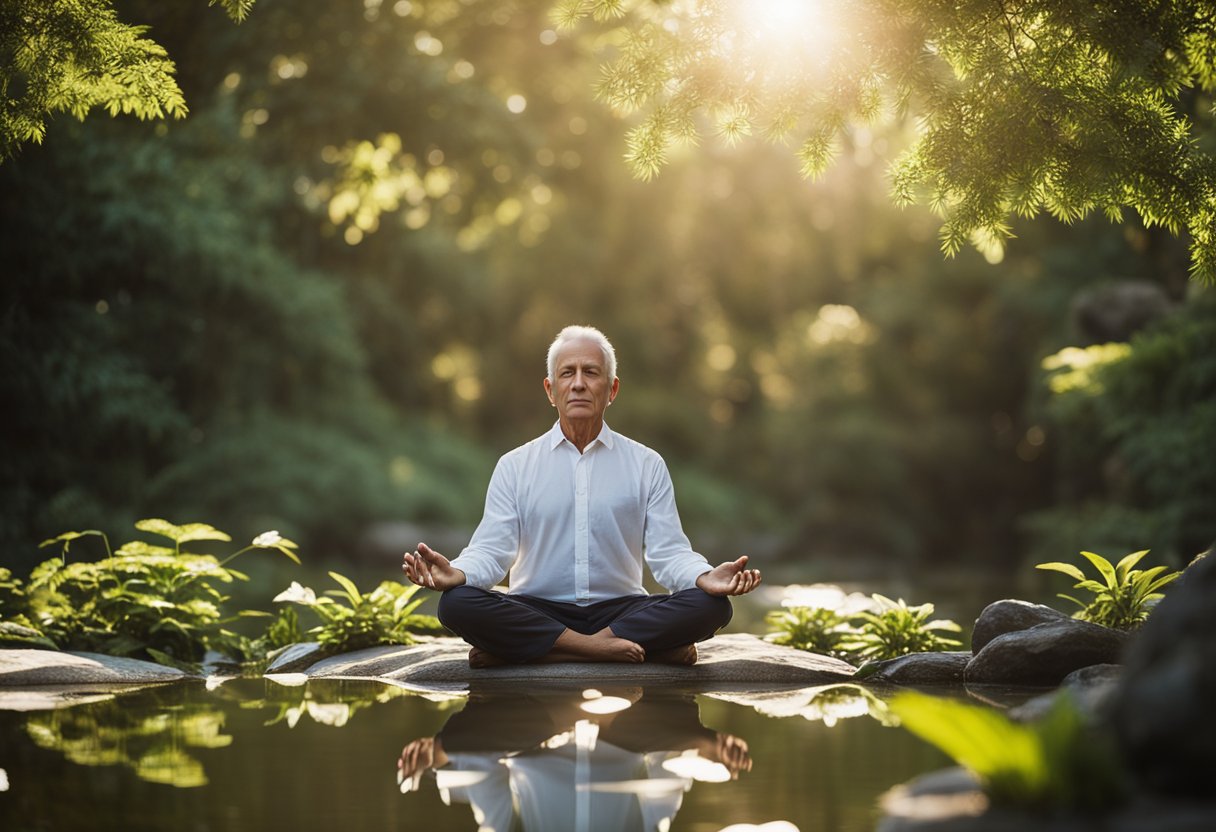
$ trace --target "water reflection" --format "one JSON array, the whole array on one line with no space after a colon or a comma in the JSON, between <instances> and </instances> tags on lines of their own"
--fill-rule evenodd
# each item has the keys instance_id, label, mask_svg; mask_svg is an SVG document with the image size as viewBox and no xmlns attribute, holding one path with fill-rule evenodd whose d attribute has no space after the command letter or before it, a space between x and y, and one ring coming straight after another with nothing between
<instances>
[{"instance_id":1,"label":"water reflection","mask_svg":"<svg viewBox=\"0 0 1216 832\"><path fill-rule=\"evenodd\" d=\"M154 711L128 709L116 698L67 709L59 709L30 715L26 724L27 735L40 747L60 752L73 763L89 766L121 766L129 768L142 780L185 788L202 786L209 782L195 750L223 748L232 743L233 737L223 732L224 716L220 709L199 703L169 705Z\"/></svg>"},{"instance_id":2,"label":"water reflection","mask_svg":"<svg viewBox=\"0 0 1216 832\"><path fill-rule=\"evenodd\" d=\"M481 830L616 830L623 829L668 830L693 782L723 782L752 768L747 742L738 737L703 726L692 694L634 688L614 691L577 691L505 696L471 691L465 708L451 717L436 736L418 738L406 744L397 763L402 793L418 792L432 778L444 803L468 803Z\"/></svg>"}]
</instances>

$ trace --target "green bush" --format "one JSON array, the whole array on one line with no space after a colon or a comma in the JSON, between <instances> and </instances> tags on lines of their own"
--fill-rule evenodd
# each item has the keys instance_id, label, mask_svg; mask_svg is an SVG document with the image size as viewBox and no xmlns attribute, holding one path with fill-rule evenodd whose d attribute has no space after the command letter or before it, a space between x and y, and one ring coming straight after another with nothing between
<instances>
[{"instance_id":1,"label":"green bush","mask_svg":"<svg viewBox=\"0 0 1216 832\"><path fill-rule=\"evenodd\" d=\"M1081 569L1071 564L1055 562L1037 564L1036 569L1059 572L1076 580L1074 587L1091 593L1093 597L1087 602L1063 593L1058 595L1082 608L1072 617L1120 630L1134 629L1146 620L1154 604L1164 597L1160 590L1182 575L1180 571L1167 571L1167 567L1159 566L1144 570L1133 569L1149 551L1143 550L1125 556L1115 565L1102 556L1086 551L1080 553L1098 570L1100 581L1087 578Z\"/></svg>"},{"instance_id":2,"label":"green bush","mask_svg":"<svg viewBox=\"0 0 1216 832\"><path fill-rule=\"evenodd\" d=\"M61 649L90 650L112 655L148 658L170 664L198 662L209 648L237 658L248 658L248 639L224 626L235 619L224 615L222 607L227 598L217 586L247 579L244 574L226 566L232 559L251 549L274 549L298 563L294 543L271 531L258 536L247 546L221 560L212 555L186 550L188 544L213 541L228 542L232 537L207 524L193 523L179 526L157 518L136 522L136 529L170 540L171 547L135 539L112 552L107 537L95 531L68 532L43 542L43 546L62 543L62 555L43 562L32 571L14 623L31 626ZM108 556L95 562L67 561L71 542L87 535L101 536ZM241 611L237 616L265 615L254 611Z\"/></svg>"},{"instance_id":3,"label":"green bush","mask_svg":"<svg viewBox=\"0 0 1216 832\"><path fill-rule=\"evenodd\" d=\"M911 653L937 651L960 646L959 641L943 636L940 632L958 632L962 629L953 621L942 619L930 620L935 608L929 603L910 607L903 599L893 600L879 594L872 594L870 608L847 610L817 606L790 605L785 609L771 612L765 617L770 631L765 640L808 651L835 656L856 663L889 659Z\"/></svg>"},{"instance_id":4,"label":"green bush","mask_svg":"<svg viewBox=\"0 0 1216 832\"><path fill-rule=\"evenodd\" d=\"M307 632L329 652L343 652L387 644L412 644L417 633L436 633L442 630L438 620L432 616L415 614L414 611L423 599L414 597L420 587L398 581L385 581L368 594L361 593L353 582L341 574L332 571L328 573L341 589L329 590L319 598L313 590L295 583L274 598L275 602L291 602L310 608L321 622Z\"/></svg>"}]
</instances>

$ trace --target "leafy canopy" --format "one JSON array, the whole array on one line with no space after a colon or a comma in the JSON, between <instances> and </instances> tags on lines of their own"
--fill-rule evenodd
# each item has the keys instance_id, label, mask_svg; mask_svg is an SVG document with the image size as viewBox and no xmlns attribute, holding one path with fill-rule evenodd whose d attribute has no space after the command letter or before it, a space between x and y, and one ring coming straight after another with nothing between
<instances>
[{"instance_id":1,"label":"leafy canopy","mask_svg":"<svg viewBox=\"0 0 1216 832\"><path fill-rule=\"evenodd\" d=\"M1010 218L1047 212L1069 223L1098 210L1116 222L1128 208L1148 224L1191 234L1192 273L1204 281L1216 280L1216 160L1200 143L1190 109L1216 89L1216 4L1208 0L1115 0L1103 3L1050 0L861 0L817 0L772 6L799 10L782 22L767 4L730 0L627 4L618 0L560 0L551 13L558 26L573 27L585 18L616 19L598 93L620 112L642 111L641 122L628 133L626 157L638 176L648 180L660 171L674 142L696 142L706 120L728 143L756 133L769 140L794 143L804 177L818 176L857 127L897 114L915 117L919 136L893 166L894 196L902 205L924 199L942 217L941 248L951 256L969 242L982 249L999 249L1011 237ZM1197 117L1210 127L1210 104L1203 104Z\"/></svg>"},{"instance_id":2,"label":"leafy canopy","mask_svg":"<svg viewBox=\"0 0 1216 832\"><path fill-rule=\"evenodd\" d=\"M0 5L0 117L0 163L14 154L23 142L41 143L45 136L47 119L64 111L81 121L94 108L103 107L111 115L132 114L143 120L184 117L189 110L176 80L174 64L163 47L145 36L148 27L121 22L111 0L8 0ZM234 22L244 21L255 0L210 0L209 5L220 5Z\"/></svg>"}]
</instances>

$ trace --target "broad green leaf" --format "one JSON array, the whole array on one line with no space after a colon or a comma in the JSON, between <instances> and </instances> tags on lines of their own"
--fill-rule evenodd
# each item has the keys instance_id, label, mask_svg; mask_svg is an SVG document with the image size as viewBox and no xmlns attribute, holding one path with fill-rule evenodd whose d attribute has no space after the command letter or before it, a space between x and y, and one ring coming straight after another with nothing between
<instances>
[{"instance_id":1,"label":"broad green leaf","mask_svg":"<svg viewBox=\"0 0 1216 832\"><path fill-rule=\"evenodd\" d=\"M1045 786L1048 774L1041 744L1030 727L1018 724L989 708L910 692L897 695L890 703L891 710L908 730L936 746L981 778L993 794L1015 799L1021 797L1028 799Z\"/></svg>"},{"instance_id":2,"label":"broad green leaf","mask_svg":"<svg viewBox=\"0 0 1216 832\"><path fill-rule=\"evenodd\" d=\"M207 524L201 523L193 523L179 526L158 518L139 520L135 525L137 529L169 538L178 544L191 541L208 540L231 541L231 537L225 533Z\"/></svg>"},{"instance_id":3,"label":"broad green leaf","mask_svg":"<svg viewBox=\"0 0 1216 832\"><path fill-rule=\"evenodd\" d=\"M139 557L158 556L173 557L174 549L167 547L159 546L142 541L131 541L122 545L115 553L115 557Z\"/></svg>"},{"instance_id":4,"label":"broad green leaf","mask_svg":"<svg viewBox=\"0 0 1216 832\"><path fill-rule=\"evenodd\" d=\"M1129 572L1142 558L1148 554L1149 550L1143 550L1129 554L1121 559L1115 567L1117 578L1120 584L1126 580Z\"/></svg>"},{"instance_id":5,"label":"broad green leaf","mask_svg":"<svg viewBox=\"0 0 1216 832\"><path fill-rule=\"evenodd\" d=\"M1055 571L1062 573L1079 581L1085 579L1084 573L1077 567L1071 564L1059 562L1050 562L1036 565L1036 569Z\"/></svg>"},{"instance_id":6,"label":"broad green leaf","mask_svg":"<svg viewBox=\"0 0 1216 832\"><path fill-rule=\"evenodd\" d=\"M1105 558L1092 552L1082 551L1080 554L1092 563L1106 581L1107 586L1113 588L1118 586L1118 581L1115 573L1115 569L1109 561Z\"/></svg>"}]
</instances>

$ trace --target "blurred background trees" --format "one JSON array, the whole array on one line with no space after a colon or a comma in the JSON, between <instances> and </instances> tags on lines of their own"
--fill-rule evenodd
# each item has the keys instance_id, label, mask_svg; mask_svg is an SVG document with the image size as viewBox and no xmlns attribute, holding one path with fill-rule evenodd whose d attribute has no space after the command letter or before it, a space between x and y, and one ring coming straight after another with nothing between
<instances>
[{"instance_id":1,"label":"blurred background trees","mask_svg":"<svg viewBox=\"0 0 1216 832\"><path fill-rule=\"evenodd\" d=\"M55 117L42 144L26 144L0 167L0 388L7 413L0 473L0 538L6 565L29 566L39 541L72 527L122 531L141 515L206 521L249 536L276 527L312 554L352 557L380 522L463 528L476 523L494 457L549 427L541 384L545 347L565 323L599 325L618 347L623 392L612 425L661 451L672 468L686 526L706 553L754 552L803 581L872 561L888 569L940 563L1009 570L1030 555L1062 559L1081 546L1114 555L1144 547L1181 561L1216 537L1213 486L1216 313L1208 289L1187 280L1187 242L1137 222L1012 220L1013 244L941 258L938 218L923 208L893 208L887 167L913 140L914 126L896 114L838 130L835 162L816 182L804 182L797 153L752 139L668 147L661 176L640 183L622 160L631 118L595 101L596 56L620 37L610 25L559 34L545 4L494 0L259 0L239 27L205 3L117 2L120 20L143 26L172 59L189 118L148 123L96 114L82 121ZM1197 92L1190 101L1197 141L1211 141L1210 99Z\"/></svg>"}]
</instances>

